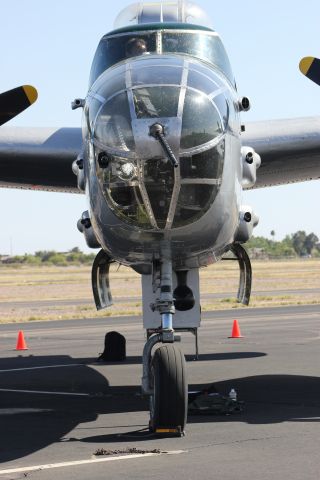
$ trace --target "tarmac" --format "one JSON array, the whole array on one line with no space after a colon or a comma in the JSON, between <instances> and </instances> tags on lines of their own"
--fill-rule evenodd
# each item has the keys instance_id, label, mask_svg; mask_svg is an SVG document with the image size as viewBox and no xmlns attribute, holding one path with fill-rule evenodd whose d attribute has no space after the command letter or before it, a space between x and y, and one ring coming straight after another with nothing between
<instances>
[{"instance_id":1,"label":"tarmac","mask_svg":"<svg viewBox=\"0 0 320 480\"><path fill-rule=\"evenodd\" d=\"M38 308L45 307L71 305L69 306L92 305L93 301L92 297L77 299L71 298L71 299L31 300L19 300L1 301L0 306L1 310L11 310L17 308ZM298 290L296 289L260 290L252 290L251 296L265 296L272 295L273 297L299 294L307 297L309 296L320 295L320 288L307 288ZM206 293L201 295L201 299L217 299L234 298L236 291L228 292ZM120 304L124 302L131 302L129 301L141 302L141 296L138 295L134 296L118 296L113 299L114 304Z\"/></svg>"},{"instance_id":2,"label":"tarmac","mask_svg":"<svg viewBox=\"0 0 320 480\"><path fill-rule=\"evenodd\" d=\"M319 456L320 388L319 366L320 354L320 305L266 308L216 311L203 313L202 326L199 331L200 358L195 360L194 336L185 333L180 344L187 358L189 389L193 391L212 386L225 396L233 387L244 404L243 412L226 415L189 415L185 437L158 438L148 432L148 400L141 396L141 355L145 339L142 322L138 317L127 317L0 325L0 479L52 479L59 475L63 478L82 480L107 478L136 479L207 479L220 478L224 480L265 479L315 480L319 478L320 462ZM127 338L127 361L115 363L99 363L95 361L103 348L105 332L116 329ZM15 351L17 333L22 328L29 350ZM234 318L239 321L243 339L229 339Z\"/></svg>"}]
</instances>

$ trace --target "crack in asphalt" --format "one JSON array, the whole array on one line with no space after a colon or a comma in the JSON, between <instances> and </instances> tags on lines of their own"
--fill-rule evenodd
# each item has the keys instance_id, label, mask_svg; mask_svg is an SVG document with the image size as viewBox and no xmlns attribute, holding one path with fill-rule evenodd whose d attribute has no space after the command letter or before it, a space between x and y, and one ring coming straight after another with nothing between
<instances>
[{"instance_id":1,"label":"crack in asphalt","mask_svg":"<svg viewBox=\"0 0 320 480\"><path fill-rule=\"evenodd\" d=\"M256 437L246 439L236 440L224 442L215 442L203 445L200 445L192 447L188 447L188 451L194 450L197 449L213 447L213 446L228 445L239 444L254 441L262 441L276 439L283 438L287 436L285 435L281 435L277 436L270 436L260 437L254 438Z\"/></svg>"}]
</instances>

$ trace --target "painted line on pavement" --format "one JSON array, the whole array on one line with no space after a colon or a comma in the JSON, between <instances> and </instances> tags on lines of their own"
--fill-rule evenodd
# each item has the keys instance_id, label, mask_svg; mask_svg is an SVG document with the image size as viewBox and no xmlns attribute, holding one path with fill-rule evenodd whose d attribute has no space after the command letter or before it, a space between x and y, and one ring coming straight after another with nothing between
<instances>
[{"instance_id":1,"label":"painted line on pavement","mask_svg":"<svg viewBox=\"0 0 320 480\"><path fill-rule=\"evenodd\" d=\"M127 455L113 456L101 458L94 458L85 460L73 461L41 465L8 469L4 470L0 470L0 475L17 473L22 472L39 471L49 469L65 467L76 466L114 461L120 461L139 458L143 458L163 455L164 454L174 455L183 453L187 452L183 450L178 450L176 451L172 451L156 453L131 454Z\"/></svg>"},{"instance_id":2,"label":"painted line on pavement","mask_svg":"<svg viewBox=\"0 0 320 480\"><path fill-rule=\"evenodd\" d=\"M34 370L41 369L56 368L69 367L82 366L86 366L86 364L62 364L58 365L52 365L44 366L30 367L26 367L11 369L6 369L0 370L0 373L5 373L21 371Z\"/></svg>"},{"instance_id":3,"label":"painted line on pavement","mask_svg":"<svg viewBox=\"0 0 320 480\"><path fill-rule=\"evenodd\" d=\"M20 414L37 413L50 412L55 411L51 409L47 409L27 408L7 408L1 409L0 407L0 416L3 415L11 415Z\"/></svg>"},{"instance_id":4,"label":"painted line on pavement","mask_svg":"<svg viewBox=\"0 0 320 480\"><path fill-rule=\"evenodd\" d=\"M30 390L10 389L0 389L0 392L22 393L34 394L55 395L74 396L78 396L91 397L92 395L93 394L85 393L66 392L52 391L44 391Z\"/></svg>"}]
</instances>

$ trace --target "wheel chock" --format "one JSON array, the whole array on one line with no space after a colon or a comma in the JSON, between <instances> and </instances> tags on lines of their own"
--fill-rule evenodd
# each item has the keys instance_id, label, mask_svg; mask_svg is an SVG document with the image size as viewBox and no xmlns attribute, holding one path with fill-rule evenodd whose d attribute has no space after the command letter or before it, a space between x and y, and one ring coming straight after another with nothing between
<instances>
[{"instance_id":1,"label":"wheel chock","mask_svg":"<svg viewBox=\"0 0 320 480\"><path fill-rule=\"evenodd\" d=\"M184 436L184 432L182 430L180 426L178 427L172 428L159 428L159 427L154 430L154 432L156 435L173 436L180 436L178 437Z\"/></svg>"}]
</instances>

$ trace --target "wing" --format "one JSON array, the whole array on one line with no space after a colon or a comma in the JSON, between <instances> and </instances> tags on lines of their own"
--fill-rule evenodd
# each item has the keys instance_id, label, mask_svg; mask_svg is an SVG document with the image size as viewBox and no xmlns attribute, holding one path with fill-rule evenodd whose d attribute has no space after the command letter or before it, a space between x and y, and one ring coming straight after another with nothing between
<instances>
[{"instance_id":1,"label":"wing","mask_svg":"<svg viewBox=\"0 0 320 480\"><path fill-rule=\"evenodd\" d=\"M257 172L257 182L253 188L259 188L264 187L318 179L320 178L320 117L309 117L303 118L253 122L246 124L246 130L242 135L242 144L248 146L253 147L261 157L261 165Z\"/></svg>"},{"instance_id":2,"label":"wing","mask_svg":"<svg viewBox=\"0 0 320 480\"><path fill-rule=\"evenodd\" d=\"M18 127L7 128L1 127L0 132L0 186L79 193L76 178L71 167L82 147L81 128L33 128L29 129ZM320 117L309 117L307 118L254 122L246 124L246 131L242 135L242 143L252 147L260 154L262 161L257 176L257 181L254 188L292 183L320 178Z\"/></svg>"},{"instance_id":3,"label":"wing","mask_svg":"<svg viewBox=\"0 0 320 480\"><path fill-rule=\"evenodd\" d=\"M43 128L1 127L0 132L0 187L10 187L80 193L77 187L77 179L72 170L72 163L76 158L82 147L81 128Z\"/></svg>"}]
</instances>

